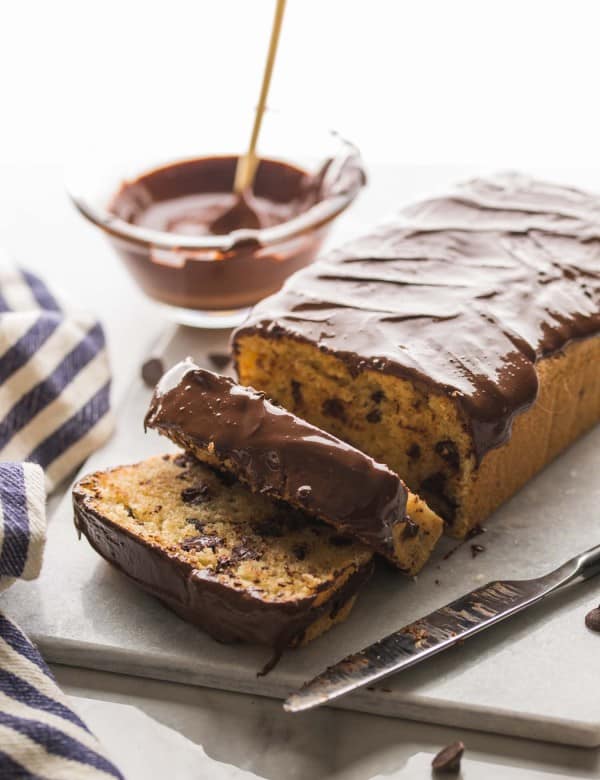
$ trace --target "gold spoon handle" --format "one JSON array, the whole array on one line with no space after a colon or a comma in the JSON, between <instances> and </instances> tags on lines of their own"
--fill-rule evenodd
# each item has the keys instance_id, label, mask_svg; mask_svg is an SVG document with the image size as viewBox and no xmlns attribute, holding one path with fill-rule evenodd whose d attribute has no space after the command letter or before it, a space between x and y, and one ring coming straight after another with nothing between
<instances>
[{"instance_id":1,"label":"gold spoon handle","mask_svg":"<svg viewBox=\"0 0 600 780\"><path fill-rule=\"evenodd\" d=\"M249 146L245 155L239 157L236 169L234 184L234 192L239 195L252 186L257 164L256 147L267 99L278 43L285 8L286 0L277 0L268 51L260 94L253 125Z\"/></svg>"}]
</instances>

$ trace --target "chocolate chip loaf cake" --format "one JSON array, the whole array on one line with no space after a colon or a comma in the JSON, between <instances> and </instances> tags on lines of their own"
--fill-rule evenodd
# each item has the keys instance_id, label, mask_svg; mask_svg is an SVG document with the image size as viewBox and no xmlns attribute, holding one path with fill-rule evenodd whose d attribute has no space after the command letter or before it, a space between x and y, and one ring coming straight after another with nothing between
<instances>
[{"instance_id":1,"label":"chocolate chip loaf cake","mask_svg":"<svg viewBox=\"0 0 600 780\"><path fill-rule=\"evenodd\" d=\"M139 586L154 595L183 618L195 624L222 642L242 641L269 645L279 650L310 641L348 616L361 585L370 577L373 555L367 548L296 511L250 491L242 485L186 454L157 456L138 464L90 474L77 483L73 491L75 522L95 550Z\"/></svg>"},{"instance_id":2,"label":"chocolate chip loaf cake","mask_svg":"<svg viewBox=\"0 0 600 780\"><path fill-rule=\"evenodd\" d=\"M450 534L463 537L600 417L600 197L512 173L468 182L449 195L426 201L405 210L398 219L332 253L291 278L279 293L260 303L232 339L241 383L260 389L285 406L391 466L446 519Z\"/></svg>"},{"instance_id":3,"label":"chocolate chip loaf cake","mask_svg":"<svg viewBox=\"0 0 600 780\"><path fill-rule=\"evenodd\" d=\"M396 473L353 447L270 402L263 394L199 367L189 360L175 366L162 378L155 391L145 422L147 427L154 428L200 459L235 475L255 493L272 496L308 513L361 540L409 574L415 574L427 560L442 531L442 521L422 500L408 491Z\"/></svg>"}]
</instances>

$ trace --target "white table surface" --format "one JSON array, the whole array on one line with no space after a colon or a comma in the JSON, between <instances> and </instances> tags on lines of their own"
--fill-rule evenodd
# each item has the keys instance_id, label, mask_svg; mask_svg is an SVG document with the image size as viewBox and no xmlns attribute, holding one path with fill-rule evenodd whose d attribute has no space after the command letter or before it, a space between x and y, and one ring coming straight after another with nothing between
<instances>
[{"instance_id":1,"label":"white table surface","mask_svg":"<svg viewBox=\"0 0 600 780\"><path fill-rule=\"evenodd\" d=\"M277 701L75 668L55 667L56 676L131 780L165 777L161 756L167 751L177 758L171 777L270 778L369 780L376 777L407 778L428 776L430 759L440 747L459 738L468 745L462 778L600 777L600 751L564 747L493 736L328 709L297 716L284 716ZM114 400L117 404L144 354L165 325L160 314L135 288L104 241L72 211L64 196L59 166L8 166L0 166L0 243L18 261L39 272L72 299L96 311L106 327L114 373ZM339 233L353 232L394 206L478 171L464 168L402 168L384 165L371 171L371 185L353 211L345 217ZM551 172L556 176L600 190L600 171Z\"/></svg>"}]
</instances>

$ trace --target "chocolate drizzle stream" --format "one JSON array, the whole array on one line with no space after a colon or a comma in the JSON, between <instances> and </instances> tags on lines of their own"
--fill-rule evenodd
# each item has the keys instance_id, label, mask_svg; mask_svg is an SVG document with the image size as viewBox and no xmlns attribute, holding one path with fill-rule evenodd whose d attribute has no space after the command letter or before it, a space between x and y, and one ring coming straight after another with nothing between
<instances>
[{"instance_id":1,"label":"chocolate drizzle stream","mask_svg":"<svg viewBox=\"0 0 600 780\"><path fill-rule=\"evenodd\" d=\"M449 196L431 199L406 209L396 220L335 251L293 277L279 293L257 305L247 323L233 337L255 332L271 338L287 336L317 344L319 348L345 361L353 372L369 369L409 378L426 386L431 392L448 395L458 404L471 431L477 460L509 439L513 418L535 401L538 388L536 361L559 352L570 341L600 333L600 197L567 187L539 181L517 174L502 174L491 178L469 181Z\"/></svg>"},{"instance_id":2,"label":"chocolate drizzle stream","mask_svg":"<svg viewBox=\"0 0 600 780\"><path fill-rule=\"evenodd\" d=\"M405 522L407 491L397 474L358 450L268 401L263 394L237 384L228 378L219 376L186 361L172 368L159 383L146 418L146 424L191 450L213 446L218 458L227 459L227 466L255 492L265 493L284 500L354 536L394 559L394 527Z\"/></svg>"}]
</instances>

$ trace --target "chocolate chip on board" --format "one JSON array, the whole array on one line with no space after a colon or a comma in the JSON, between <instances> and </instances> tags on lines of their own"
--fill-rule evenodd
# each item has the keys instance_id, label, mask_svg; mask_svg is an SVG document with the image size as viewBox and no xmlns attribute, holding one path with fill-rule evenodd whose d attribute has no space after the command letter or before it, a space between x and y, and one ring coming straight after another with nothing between
<instances>
[{"instance_id":1,"label":"chocolate chip on board","mask_svg":"<svg viewBox=\"0 0 600 780\"><path fill-rule=\"evenodd\" d=\"M600 606L587 613L585 617L585 624L587 628L591 630L596 632L600 632Z\"/></svg>"},{"instance_id":2,"label":"chocolate chip on board","mask_svg":"<svg viewBox=\"0 0 600 780\"><path fill-rule=\"evenodd\" d=\"M231 355L224 353L209 353L208 357L210 361L216 369L221 371L227 367L231 361Z\"/></svg>"},{"instance_id":3,"label":"chocolate chip on board","mask_svg":"<svg viewBox=\"0 0 600 780\"><path fill-rule=\"evenodd\" d=\"M462 741L458 741L444 748L436 755L432 761L432 767L434 772L457 773L460 771L460 766L465 747Z\"/></svg>"}]
</instances>

